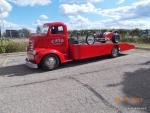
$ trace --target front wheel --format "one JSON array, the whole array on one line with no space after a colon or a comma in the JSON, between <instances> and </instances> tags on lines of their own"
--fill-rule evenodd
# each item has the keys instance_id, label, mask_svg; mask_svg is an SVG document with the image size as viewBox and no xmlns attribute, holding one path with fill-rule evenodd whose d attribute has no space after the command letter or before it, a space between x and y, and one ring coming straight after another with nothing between
<instances>
[{"instance_id":1,"label":"front wheel","mask_svg":"<svg viewBox=\"0 0 150 113\"><path fill-rule=\"evenodd\" d=\"M118 47L113 47L112 49L111 56L114 58L119 56L119 51Z\"/></svg>"},{"instance_id":2,"label":"front wheel","mask_svg":"<svg viewBox=\"0 0 150 113\"><path fill-rule=\"evenodd\" d=\"M91 45L95 43L95 36L91 34L90 34L86 36L86 43L89 45Z\"/></svg>"},{"instance_id":3,"label":"front wheel","mask_svg":"<svg viewBox=\"0 0 150 113\"><path fill-rule=\"evenodd\" d=\"M120 35L113 35L112 40L113 43L119 43L120 41Z\"/></svg>"},{"instance_id":4,"label":"front wheel","mask_svg":"<svg viewBox=\"0 0 150 113\"><path fill-rule=\"evenodd\" d=\"M58 67L59 65L59 60L57 56L53 55L48 55L44 57L41 63L41 68L45 70L52 70Z\"/></svg>"}]
</instances>

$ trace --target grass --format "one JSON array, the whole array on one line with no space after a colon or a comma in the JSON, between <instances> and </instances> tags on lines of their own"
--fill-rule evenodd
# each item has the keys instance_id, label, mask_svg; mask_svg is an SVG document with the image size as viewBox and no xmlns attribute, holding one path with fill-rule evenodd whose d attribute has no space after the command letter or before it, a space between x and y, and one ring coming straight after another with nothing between
<instances>
[{"instance_id":1,"label":"grass","mask_svg":"<svg viewBox=\"0 0 150 113\"><path fill-rule=\"evenodd\" d=\"M136 48L146 49L150 49L150 44L143 44L145 43L141 44L137 43L132 43L134 44Z\"/></svg>"},{"instance_id":2,"label":"grass","mask_svg":"<svg viewBox=\"0 0 150 113\"><path fill-rule=\"evenodd\" d=\"M122 38L121 41L124 42L136 43L143 44L150 44L150 38Z\"/></svg>"},{"instance_id":3,"label":"grass","mask_svg":"<svg viewBox=\"0 0 150 113\"><path fill-rule=\"evenodd\" d=\"M7 53L18 52L22 52L26 51L26 42L22 40L19 40L19 39L16 41L12 39L0 39L0 53Z\"/></svg>"},{"instance_id":4,"label":"grass","mask_svg":"<svg viewBox=\"0 0 150 113\"><path fill-rule=\"evenodd\" d=\"M134 38L136 39L132 38L122 38L121 40L122 42L126 42L134 44L136 48L146 49L150 49L150 38Z\"/></svg>"}]
</instances>

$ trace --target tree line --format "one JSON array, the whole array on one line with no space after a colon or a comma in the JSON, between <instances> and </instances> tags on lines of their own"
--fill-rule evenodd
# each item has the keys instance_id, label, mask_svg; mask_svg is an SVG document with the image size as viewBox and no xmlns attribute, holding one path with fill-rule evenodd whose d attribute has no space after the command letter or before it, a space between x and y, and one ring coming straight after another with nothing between
<instances>
[{"instance_id":1,"label":"tree line","mask_svg":"<svg viewBox=\"0 0 150 113\"><path fill-rule=\"evenodd\" d=\"M25 28L18 30L4 30L6 31L2 33L1 30L0 28L0 37L13 38L27 38L31 36L32 35L31 31ZM150 30L146 29L148 30L142 30L137 28L135 29L117 29L117 30L121 36L122 38L123 36L123 38L128 36L135 37L133 36L141 37L145 37L147 38L148 37L149 39L150 35ZM80 33L78 34L84 36L86 35L90 32L92 33L99 32L103 32L103 33L107 31L114 31L114 29L90 29L86 30L87 29L83 30L75 30L71 31L73 30L68 31L69 36L70 35L74 32L75 32L75 31ZM40 29L38 26L36 32L39 32L40 30Z\"/></svg>"}]
</instances>

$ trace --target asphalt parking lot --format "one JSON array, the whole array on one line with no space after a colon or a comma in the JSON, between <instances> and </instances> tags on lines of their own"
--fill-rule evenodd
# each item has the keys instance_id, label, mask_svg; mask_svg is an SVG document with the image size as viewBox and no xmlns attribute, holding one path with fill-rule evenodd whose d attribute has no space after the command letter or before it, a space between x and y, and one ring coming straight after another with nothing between
<instances>
[{"instance_id":1,"label":"asphalt parking lot","mask_svg":"<svg viewBox=\"0 0 150 113\"><path fill-rule=\"evenodd\" d=\"M132 51L126 52L119 57L113 59L108 57L108 56L91 59L64 64L59 68L53 71L49 71L45 72L41 70L35 69L31 69L25 66L24 61L26 55L24 53L4 54L0 55L0 113L150 113L150 51L146 50L130 50Z\"/></svg>"}]
</instances>

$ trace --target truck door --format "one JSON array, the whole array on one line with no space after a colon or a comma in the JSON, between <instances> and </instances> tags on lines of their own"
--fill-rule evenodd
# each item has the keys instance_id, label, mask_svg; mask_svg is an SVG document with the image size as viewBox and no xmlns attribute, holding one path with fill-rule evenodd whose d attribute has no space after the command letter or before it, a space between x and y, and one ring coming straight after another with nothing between
<instances>
[{"instance_id":1,"label":"truck door","mask_svg":"<svg viewBox=\"0 0 150 113\"><path fill-rule=\"evenodd\" d=\"M61 26L51 26L50 29L49 39L51 44L50 45L51 48L56 50L60 51L60 52L65 54L67 52L65 44L66 39L65 41L66 36L64 30L64 26L60 25Z\"/></svg>"}]
</instances>

